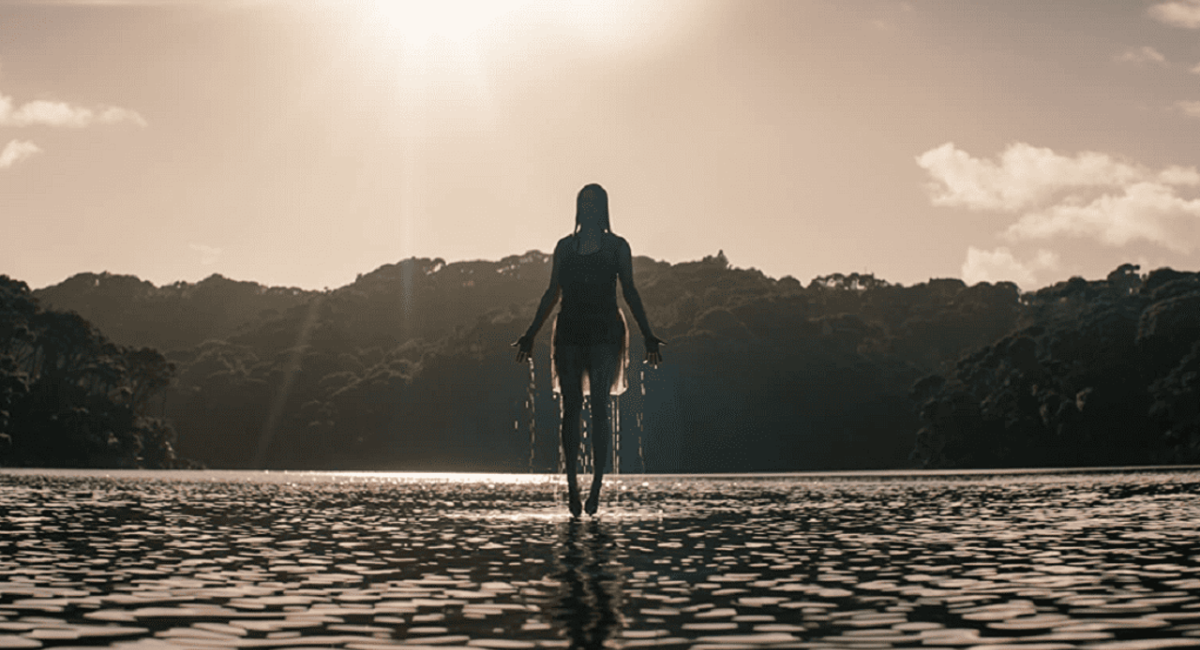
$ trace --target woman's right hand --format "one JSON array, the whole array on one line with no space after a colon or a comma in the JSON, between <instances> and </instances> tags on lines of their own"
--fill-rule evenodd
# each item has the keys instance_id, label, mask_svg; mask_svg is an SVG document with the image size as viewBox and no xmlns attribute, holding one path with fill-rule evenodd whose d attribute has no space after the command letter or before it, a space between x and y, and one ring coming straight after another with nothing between
<instances>
[{"instance_id":1,"label":"woman's right hand","mask_svg":"<svg viewBox=\"0 0 1200 650\"><path fill-rule=\"evenodd\" d=\"M666 346L666 342L652 335L644 337L646 353L645 360L652 366L656 366L662 362L662 355L660 350L660 346Z\"/></svg>"},{"instance_id":2,"label":"woman's right hand","mask_svg":"<svg viewBox=\"0 0 1200 650\"><path fill-rule=\"evenodd\" d=\"M532 358L533 338L527 335L521 337L510 345L517 348L516 362L521 363L526 362Z\"/></svg>"}]
</instances>

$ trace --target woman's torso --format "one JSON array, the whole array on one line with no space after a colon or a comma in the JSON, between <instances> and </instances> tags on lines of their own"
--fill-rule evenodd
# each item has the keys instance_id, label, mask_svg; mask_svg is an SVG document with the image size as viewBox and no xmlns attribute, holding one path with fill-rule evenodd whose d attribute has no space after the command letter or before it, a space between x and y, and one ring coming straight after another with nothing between
<instances>
[{"instance_id":1,"label":"woman's torso","mask_svg":"<svg viewBox=\"0 0 1200 650\"><path fill-rule=\"evenodd\" d=\"M616 286L618 274L618 237L604 232L597 249L585 254L580 252L583 242L579 235L572 235L564 239L560 249L562 256L559 262L559 280L561 291L561 305L556 326L555 338L557 343L586 345L604 343L622 343L625 335L624 322L620 315L616 295Z\"/></svg>"}]
</instances>

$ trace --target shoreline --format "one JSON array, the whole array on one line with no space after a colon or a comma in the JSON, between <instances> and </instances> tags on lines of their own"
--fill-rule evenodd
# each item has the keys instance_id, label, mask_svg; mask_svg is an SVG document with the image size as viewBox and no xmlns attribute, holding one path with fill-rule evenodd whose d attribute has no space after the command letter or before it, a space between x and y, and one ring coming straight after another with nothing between
<instances>
[{"instance_id":1,"label":"shoreline","mask_svg":"<svg viewBox=\"0 0 1200 650\"><path fill-rule=\"evenodd\" d=\"M0 467L0 475L23 476L114 478L158 478L191 479L211 481L254 480L265 482L321 481L376 482L404 482L421 481L528 483L554 482L565 475L558 473L531 473L420 471L192 469L151 470L145 469L59 468ZM1011 477L1112 475L1119 474L1175 473L1180 474L1200 473L1200 464L1183 465L1151 465L1083 467L955 469L822 470L818 471L737 473L605 474L605 481L639 482L708 481L788 481L799 482L833 480L894 481L938 479L970 479Z\"/></svg>"}]
</instances>

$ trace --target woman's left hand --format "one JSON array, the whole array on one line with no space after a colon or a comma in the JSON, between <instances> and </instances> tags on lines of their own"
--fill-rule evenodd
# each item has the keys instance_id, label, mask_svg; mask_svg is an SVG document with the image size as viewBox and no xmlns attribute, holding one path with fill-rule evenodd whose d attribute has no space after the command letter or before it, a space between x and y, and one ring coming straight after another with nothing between
<instances>
[{"instance_id":1,"label":"woman's left hand","mask_svg":"<svg viewBox=\"0 0 1200 650\"><path fill-rule=\"evenodd\" d=\"M521 337L510 345L514 347L518 348L516 360L519 364L527 361L532 358L533 338L526 335Z\"/></svg>"}]
</instances>

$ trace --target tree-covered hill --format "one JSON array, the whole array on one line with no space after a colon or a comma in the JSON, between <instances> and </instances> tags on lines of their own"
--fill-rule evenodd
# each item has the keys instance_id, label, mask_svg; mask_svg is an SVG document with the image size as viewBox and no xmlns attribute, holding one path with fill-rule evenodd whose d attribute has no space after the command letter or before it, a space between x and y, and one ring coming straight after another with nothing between
<instances>
[{"instance_id":1,"label":"tree-covered hill","mask_svg":"<svg viewBox=\"0 0 1200 650\"><path fill-rule=\"evenodd\" d=\"M74 311L82 315L117 343L166 350L192 347L212 338L225 338L261 319L269 319L290 308L307 302L318 293L292 288L265 287L256 283L231 280L216 274L198 283L179 282L159 287L133 276L104 273L80 273L58 284L35 291L34 295L48 308Z\"/></svg>"},{"instance_id":2,"label":"tree-covered hill","mask_svg":"<svg viewBox=\"0 0 1200 650\"><path fill-rule=\"evenodd\" d=\"M378 269L335 291L313 292L264 287L214 276L197 284L180 283L159 288L131 277L84 274L38 293L48 304L77 311L122 344L162 346L180 371L167 396L165 412L178 431L179 453L216 467L553 470L557 457L557 409L548 385L548 327L539 338L532 392L529 368L513 363L510 345L526 327L549 277L550 256L533 251L494 262L410 259ZM642 368L640 338L633 332L631 388L620 400L623 468L653 471L747 471L905 465L917 423L906 394L919 376L943 368L965 350L990 343L1011 329L1018 315L1018 294L1014 285L967 286L949 279L904 288L861 274L821 276L806 286L791 278L772 279L753 269L734 268L721 255L674 265L641 257L634 259L635 278L657 333L669 341L666 364L657 370Z\"/></svg>"},{"instance_id":3,"label":"tree-covered hill","mask_svg":"<svg viewBox=\"0 0 1200 650\"><path fill-rule=\"evenodd\" d=\"M1126 263L1098 282L1075 278L1022 296L1019 328L996 341L961 358L951 371L925 377L913 388L923 422L914 456L926 467L978 467L1116 465L1200 462L1200 274L1161 269L1140 277L1137 267Z\"/></svg>"},{"instance_id":4,"label":"tree-covered hill","mask_svg":"<svg viewBox=\"0 0 1200 650\"><path fill-rule=\"evenodd\" d=\"M179 466L172 446L173 432L163 419L149 416L173 376L174 368L154 349L115 345L77 313L43 309L25 283L0 275L0 466L128 467L167 468Z\"/></svg>"},{"instance_id":5,"label":"tree-covered hill","mask_svg":"<svg viewBox=\"0 0 1200 650\"><path fill-rule=\"evenodd\" d=\"M746 471L1109 462L1124 455L1099 453L1089 436L1134 422L1152 460L1188 459L1196 355L1185 338L1200 317L1186 288L1194 276L1161 269L1145 279L1127 264L1102 281L1074 280L1024 295L1011 283L968 285L944 278L906 287L864 274L833 274L802 283L734 267L721 254L678 265L635 257L634 275L656 333L668 341L665 364L655 370L641 365L642 347L633 320L631 386L618 402L623 471ZM526 329L549 276L550 256L533 251L497 261L456 262L413 258L382 267L337 290L317 292L265 287L221 278L159 287L125 276L84 274L36 293L50 306L75 310L123 345L161 347L179 370L166 394L164 412L177 431L179 455L216 467L550 471L556 469L558 407L549 389L549 327L538 338L533 369L514 363L511 343ZM1060 415L1085 436L1029 434L1034 418L1057 428ZM1066 396L1080 404L1081 420L1065 409ZM1041 370L1033 373L1029 349ZM1109 384L1128 382L1124 393Z\"/></svg>"}]
</instances>

